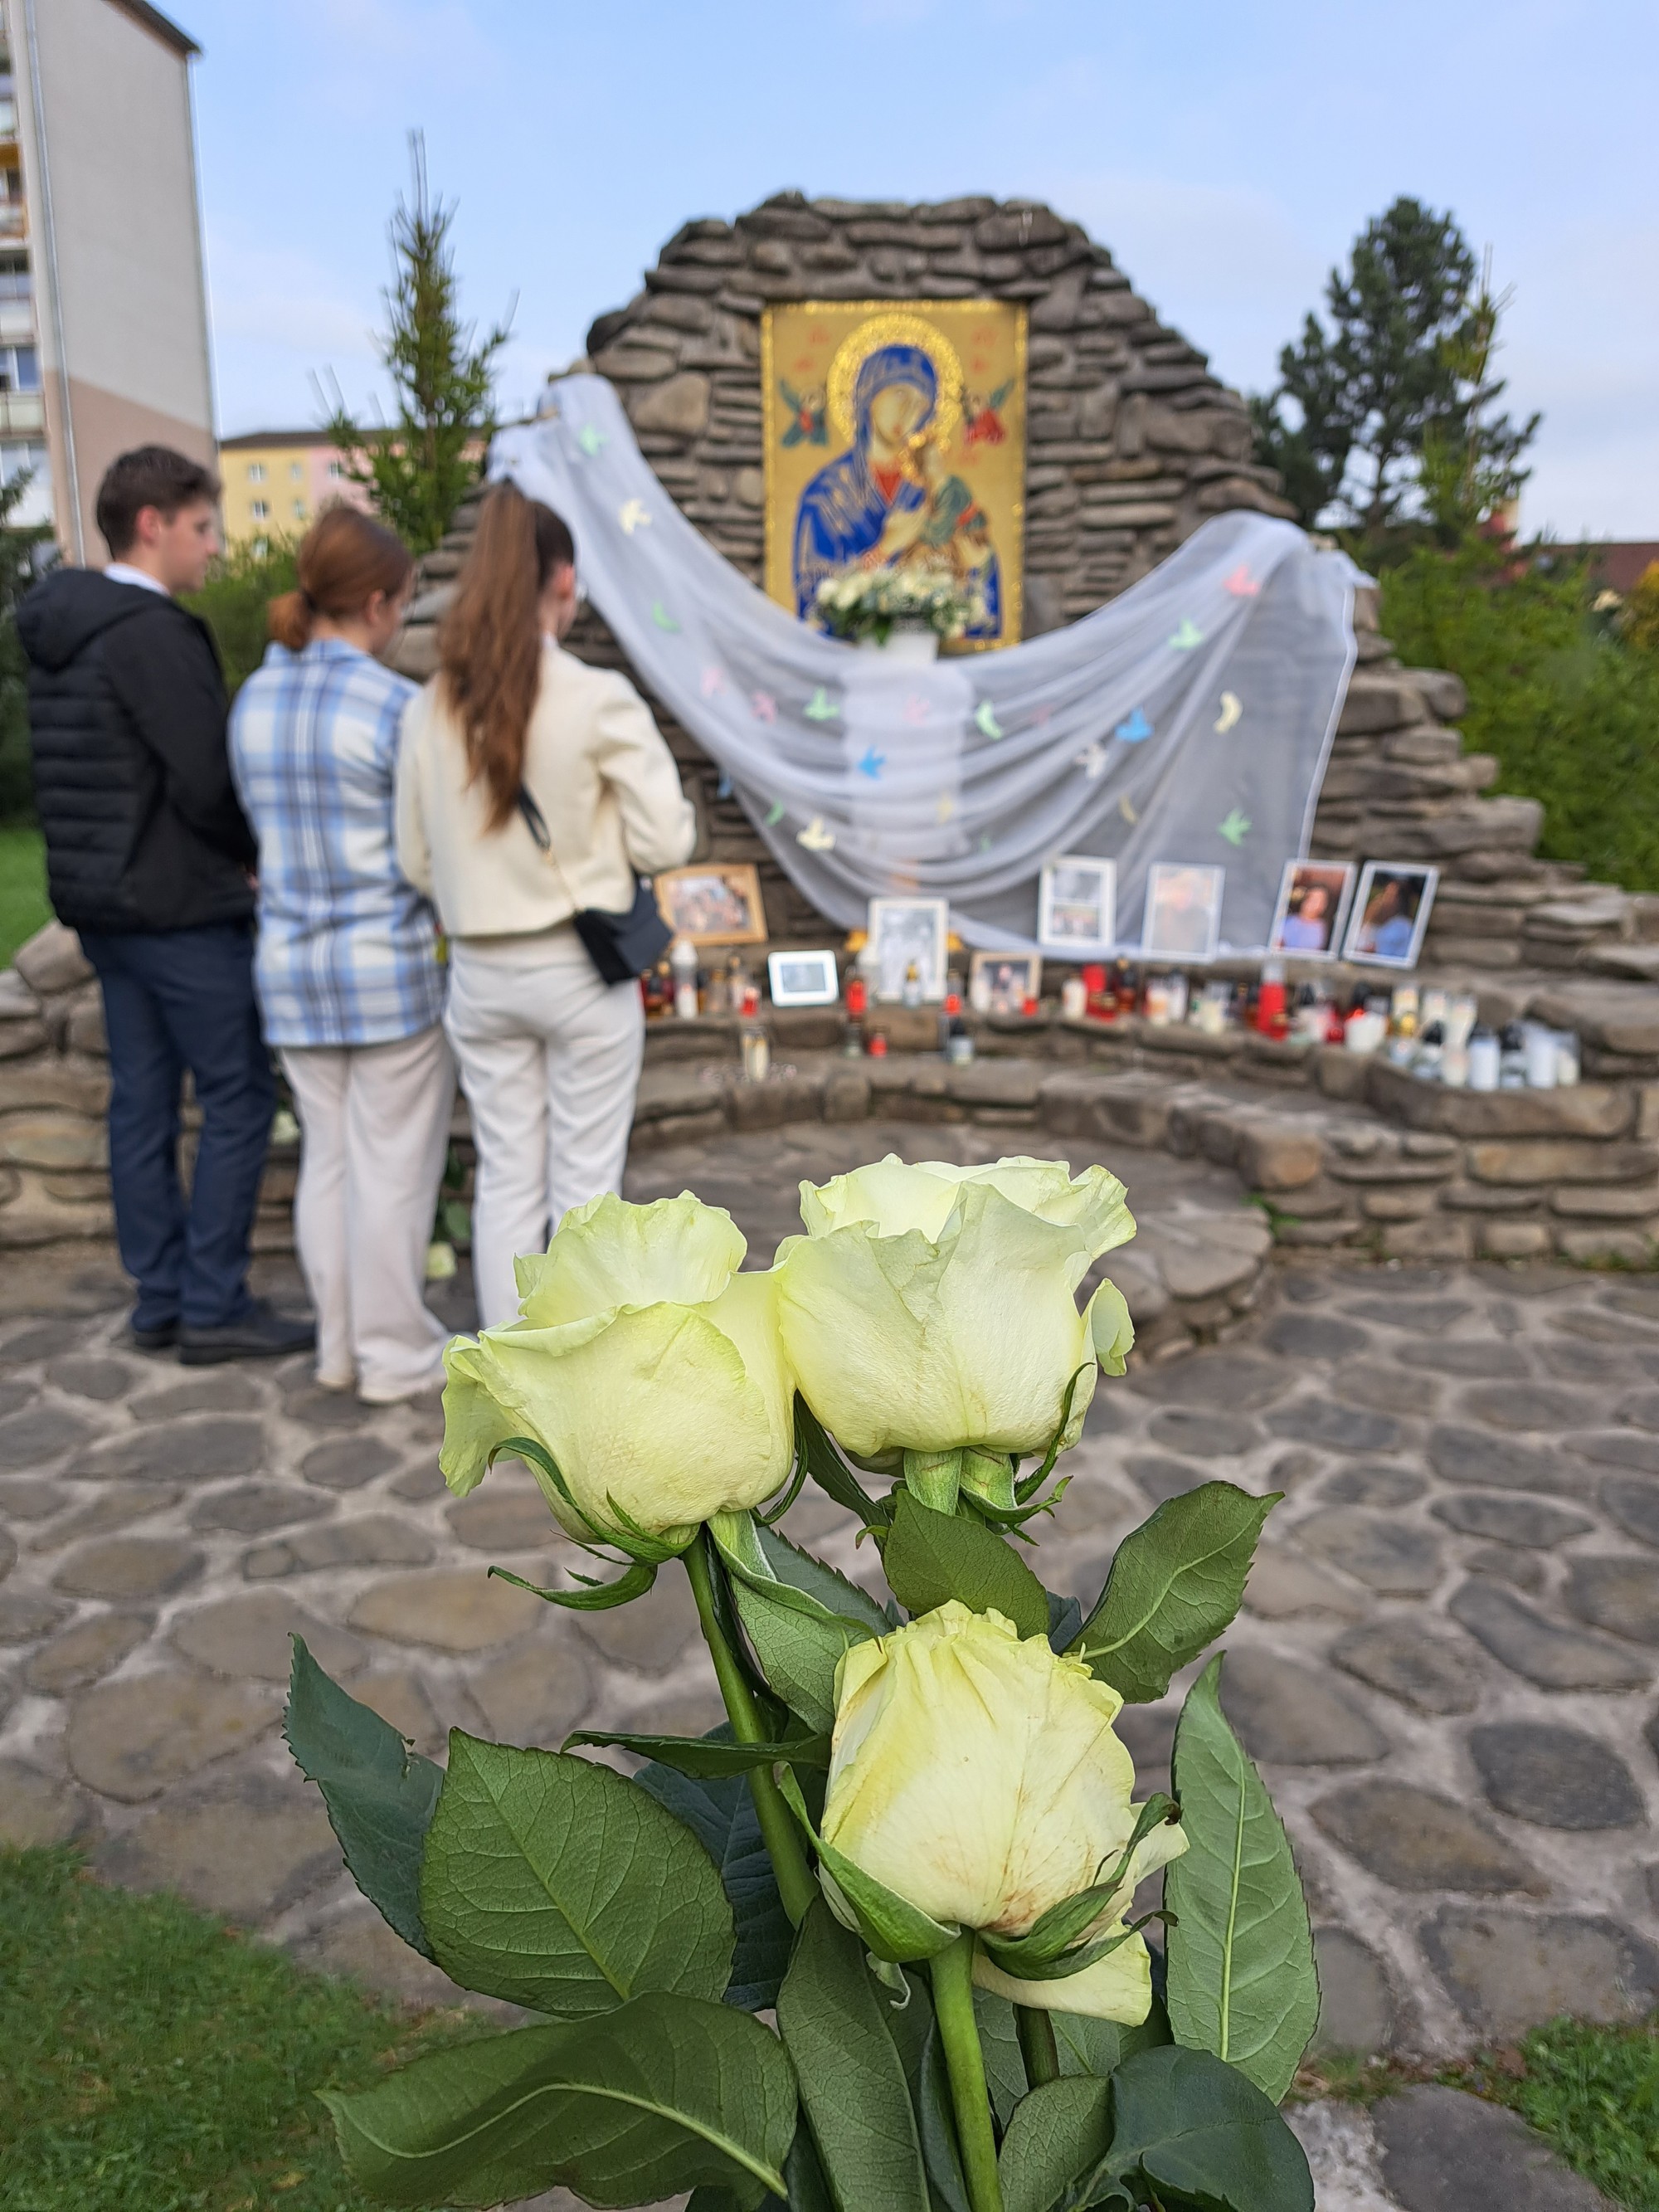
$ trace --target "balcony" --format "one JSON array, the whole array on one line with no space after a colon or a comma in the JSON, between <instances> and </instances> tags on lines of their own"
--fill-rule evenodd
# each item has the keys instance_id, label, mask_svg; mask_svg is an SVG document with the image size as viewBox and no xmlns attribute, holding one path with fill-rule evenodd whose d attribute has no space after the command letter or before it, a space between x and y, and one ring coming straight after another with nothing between
<instances>
[{"instance_id":1,"label":"balcony","mask_svg":"<svg viewBox=\"0 0 1659 2212\"><path fill-rule=\"evenodd\" d=\"M0 200L0 240L17 240L27 237L27 225L26 206L21 200Z\"/></svg>"},{"instance_id":2,"label":"balcony","mask_svg":"<svg viewBox=\"0 0 1659 2212\"><path fill-rule=\"evenodd\" d=\"M43 435L46 427L45 396L39 392L0 392L0 436L21 437Z\"/></svg>"},{"instance_id":3,"label":"balcony","mask_svg":"<svg viewBox=\"0 0 1659 2212\"><path fill-rule=\"evenodd\" d=\"M17 108L15 98L9 94L0 97L0 143L15 143L17 135Z\"/></svg>"},{"instance_id":4,"label":"balcony","mask_svg":"<svg viewBox=\"0 0 1659 2212\"><path fill-rule=\"evenodd\" d=\"M36 329L33 303L27 300L9 300L0 297L0 345L21 343L33 344L36 338Z\"/></svg>"}]
</instances>

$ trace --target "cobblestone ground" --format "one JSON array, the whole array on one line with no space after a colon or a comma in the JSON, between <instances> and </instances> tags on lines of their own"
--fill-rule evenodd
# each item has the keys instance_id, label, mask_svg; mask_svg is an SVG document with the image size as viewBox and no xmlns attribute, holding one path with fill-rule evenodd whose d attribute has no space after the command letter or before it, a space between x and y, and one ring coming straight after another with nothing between
<instances>
[{"instance_id":1,"label":"cobblestone ground","mask_svg":"<svg viewBox=\"0 0 1659 2212\"><path fill-rule=\"evenodd\" d=\"M1051 1586L1093 1597L1115 1543L1158 1502L1209 1478L1283 1492L1229 1649L1226 1698L1290 1823L1319 1928L1328 2045L1436 2056L1510 2036L1556 2010L1634 2018L1659 2002L1659 1282L1542 1269L1376 1267L1313 1261L1267 1269L1255 1304L1221 1342L1103 1384L1039 1564ZM683 1580L666 1574L645 1601L579 1621L483 1575L491 1560L545 1583L571 1562L532 1486L502 1468L468 1501L450 1500L435 1470L436 1405L375 1410L313 1388L304 1363L194 1372L127 1351L108 1273L59 1276L16 1261L0 1340L0 1837L84 1839L110 1879L176 1890L322 1965L414 1997L453 1995L356 1896L314 1795L297 1780L276 1731L292 1628L359 1695L434 1753L450 1723L511 1741L553 1744L576 1724L701 1730L720 1710ZM1596 2201L1558 2172L1528 2194L1526 2145L1468 2138L1469 2194L1426 2195L1411 2179L1412 2130L1510 2124L1438 2090L1392 2101L1386 2126L1331 2106L1309 2118L1327 2212L1437 2204L1585 2207ZM638 1199L688 1188L733 1210L761 1263L796 1223L794 1185L880 1153L995 1152L994 1132L816 1126L644 1158L629 1178ZM1194 1163L1115 1152L1150 1242L1238 1204L1231 1178ZM838 1510L809 1491L785 1525L852 1574L871 1573ZM1147 1788L1160 1783L1181 1685L1167 1705L1131 1710L1122 1724Z\"/></svg>"}]
</instances>

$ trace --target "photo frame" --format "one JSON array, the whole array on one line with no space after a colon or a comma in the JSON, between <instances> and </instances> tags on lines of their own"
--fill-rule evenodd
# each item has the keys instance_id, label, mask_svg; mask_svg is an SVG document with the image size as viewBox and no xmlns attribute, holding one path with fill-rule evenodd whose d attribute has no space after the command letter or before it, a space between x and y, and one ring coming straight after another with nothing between
<instances>
[{"instance_id":1,"label":"photo frame","mask_svg":"<svg viewBox=\"0 0 1659 2212\"><path fill-rule=\"evenodd\" d=\"M1356 963L1406 969L1416 966L1438 880L1438 868L1421 862L1365 861L1352 902L1343 946L1343 957Z\"/></svg>"},{"instance_id":2,"label":"photo frame","mask_svg":"<svg viewBox=\"0 0 1659 2212\"><path fill-rule=\"evenodd\" d=\"M1141 951L1143 957L1175 963L1207 963L1214 958L1218 945L1225 871L1220 866L1199 864L1156 863L1149 870L1143 924Z\"/></svg>"},{"instance_id":3,"label":"photo frame","mask_svg":"<svg viewBox=\"0 0 1659 2212\"><path fill-rule=\"evenodd\" d=\"M768 957L769 990L772 1004L779 1008L817 1006L836 1003L840 997L840 981L836 956L831 949L771 952Z\"/></svg>"},{"instance_id":4,"label":"photo frame","mask_svg":"<svg viewBox=\"0 0 1659 2212\"><path fill-rule=\"evenodd\" d=\"M1358 871L1352 863L1301 860L1285 862L1268 943L1268 951L1300 959L1334 960L1338 957Z\"/></svg>"},{"instance_id":5,"label":"photo frame","mask_svg":"<svg viewBox=\"0 0 1659 2212\"><path fill-rule=\"evenodd\" d=\"M1089 855L1060 855L1042 867L1039 881L1038 939L1044 948L1059 957L1077 957L1109 952L1115 942L1115 865L1111 860Z\"/></svg>"},{"instance_id":6,"label":"photo frame","mask_svg":"<svg viewBox=\"0 0 1659 2212\"><path fill-rule=\"evenodd\" d=\"M969 1002L976 1011L1023 1012L1026 1001L1041 998L1042 956L1039 953L977 951L970 956Z\"/></svg>"},{"instance_id":7,"label":"photo frame","mask_svg":"<svg viewBox=\"0 0 1659 2212\"><path fill-rule=\"evenodd\" d=\"M867 930L873 973L872 996L878 1000L901 1001L908 967L913 960L917 964L924 1001L942 1002L945 990L949 925L947 901L930 898L877 897L869 901Z\"/></svg>"},{"instance_id":8,"label":"photo frame","mask_svg":"<svg viewBox=\"0 0 1659 2212\"><path fill-rule=\"evenodd\" d=\"M700 947L757 944L766 940L768 931L757 869L750 863L703 862L663 872L653 878L653 888L662 918L676 936Z\"/></svg>"}]
</instances>

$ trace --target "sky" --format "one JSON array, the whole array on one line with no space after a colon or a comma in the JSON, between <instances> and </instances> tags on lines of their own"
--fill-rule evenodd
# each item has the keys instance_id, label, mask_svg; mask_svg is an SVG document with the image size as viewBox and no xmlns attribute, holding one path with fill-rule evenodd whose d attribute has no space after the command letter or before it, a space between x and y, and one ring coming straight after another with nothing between
<instances>
[{"instance_id":1,"label":"sky","mask_svg":"<svg viewBox=\"0 0 1659 2212\"><path fill-rule=\"evenodd\" d=\"M423 131L433 188L458 204L453 237L466 313L489 324L516 303L500 391L503 415L522 411L550 372L580 353L591 319L632 297L661 245L688 217L735 215L781 188L847 198L939 199L969 192L1045 200L1107 245L1138 289L1238 388L1261 390L1364 222L1403 191L1453 213L1513 299L1502 331L1512 410L1544 413L1522 516L1528 533L1659 539L1659 214L1648 158L1659 85L1659 7L1629 0L1397 0L1387 9L1343 0L843 0L832 10L705 0L162 0L204 50L194 78L221 434L310 424L319 418L316 379L333 377L355 409L386 391L375 350L391 207L408 180L408 132Z\"/></svg>"}]
</instances>

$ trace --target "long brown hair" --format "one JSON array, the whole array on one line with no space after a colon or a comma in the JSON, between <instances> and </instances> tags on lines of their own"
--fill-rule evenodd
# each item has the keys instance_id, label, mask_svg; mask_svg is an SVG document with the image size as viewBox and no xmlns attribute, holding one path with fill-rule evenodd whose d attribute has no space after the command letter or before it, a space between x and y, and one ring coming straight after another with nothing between
<instances>
[{"instance_id":1,"label":"long brown hair","mask_svg":"<svg viewBox=\"0 0 1659 2212\"><path fill-rule=\"evenodd\" d=\"M376 592L395 600L413 574L413 557L392 531L357 508L340 504L325 510L306 533L296 556L299 588L272 599L266 613L270 637L292 652L299 652L310 641L318 615L339 622L359 615Z\"/></svg>"},{"instance_id":2,"label":"long brown hair","mask_svg":"<svg viewBox=\"0 0 1659 2212\"><path fill-rule=\"evenodd\" d=\"M472 547L439 632L439 662L449 706L463 725L471 781L483 781L490 799L488 827L496 830L510 820L518 805L526 738L539 680L541 643L537 621L537 605L556 567L574 564L574 542L567 525L550 507L527 499L510 483L501 482L485 496Z\"/></svg>"}]
</instances>

